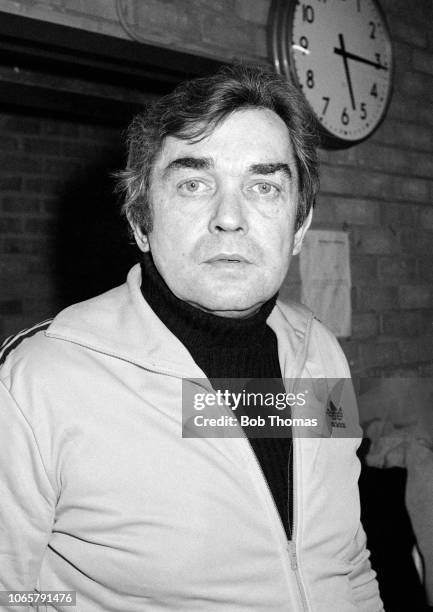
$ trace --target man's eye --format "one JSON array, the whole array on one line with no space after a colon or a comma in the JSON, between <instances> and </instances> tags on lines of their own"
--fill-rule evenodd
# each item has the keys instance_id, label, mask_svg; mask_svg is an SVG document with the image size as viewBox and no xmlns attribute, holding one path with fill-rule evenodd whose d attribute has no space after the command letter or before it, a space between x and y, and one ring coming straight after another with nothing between
<instances>
[{"instance_id":1,"label":"man's eye","mask_svg":"<svg viewBox=\"0 0 433 612\"><path fill-rule=\"evenodd\" d=\"M259 182L261 183L257 183L253 186L253 190L261 195L278 194L279 190L276 186L266 182Z\"/></svg>"},{"instance_id":2,"label":"man's eye","mask_svg":"<svg viewBox=\"0 0 433 612\"><path fill-rule=\"evenodd\" d=\"M184 192L191 193L195 193L200 192L205 190L206 186L203 182L196 180L189 180L184 182L179 185L179 190Z\"/></svg>"}]
</instances>

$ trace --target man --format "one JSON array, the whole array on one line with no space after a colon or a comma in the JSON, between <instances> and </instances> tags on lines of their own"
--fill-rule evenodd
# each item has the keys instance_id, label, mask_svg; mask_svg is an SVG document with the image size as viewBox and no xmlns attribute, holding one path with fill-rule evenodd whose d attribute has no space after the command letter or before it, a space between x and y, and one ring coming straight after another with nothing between
<instances>
[{"instance_id":1,"label":"man","mask_svg":"<svg viewBox=\"0 0 433 612\"><path fill-rule=\"evenodd\" d=\"M275 380L280 390L287 378L348 378L348 366L334 337L302 307L276 302L278 290L310 224L318 182L315 143L310 116L299 93L283 79L262 69L236 67L183 85L135 119L129 131L129 165L121 175L125 211L143 258L129 273L127 284L89 301L68 308L56 318L8 341L3 348L1 380L2 557L1 589L75 590L79 611L269 611L376 612L382 608L359 521L357 439L269 439L182 437L182 380L201 380L207 390L216 379L262 378Z\"/></svg>"}]
</instances>

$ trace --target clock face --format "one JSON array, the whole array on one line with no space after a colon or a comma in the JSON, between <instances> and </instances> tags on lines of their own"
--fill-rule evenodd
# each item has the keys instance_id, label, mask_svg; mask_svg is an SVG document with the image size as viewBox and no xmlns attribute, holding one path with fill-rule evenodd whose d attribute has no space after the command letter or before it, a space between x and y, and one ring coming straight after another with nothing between
<instances>
[{"instance_id":1,"label":"clock face","mask_svg":"<svg viewBox=\"0 0 433 612\"><path fill-rule=\"evenodd\" d=\"M324 136L324 144L331 146L349 146L366 138L376 129L384 116L390 99L392 80L392 48L385 20L376 0L275 0L272 45L275 65L278 71L291 77L302 91L314 113Z\"/></svg>"}]
</instances>

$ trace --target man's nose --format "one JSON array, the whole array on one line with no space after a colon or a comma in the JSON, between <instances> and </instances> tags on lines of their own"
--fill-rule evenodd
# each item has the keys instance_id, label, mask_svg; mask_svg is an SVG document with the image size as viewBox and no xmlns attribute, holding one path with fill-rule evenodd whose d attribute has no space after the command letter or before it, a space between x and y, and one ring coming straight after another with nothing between
<instances>
[{"instance_id":1,"label":"man's nose","mask_svg":"<svg viewBox=\"0 0 433 612\"><path fill-rule=\"evenodd\" d=\"M212 216L210 220L209 229L212 233L216 233L224 231L238 232L244 234L248 232L248 225L246 215L245 204L243 201L242 194L226 190L218 195L212 212Z\"/></svg>"}]
</instances>

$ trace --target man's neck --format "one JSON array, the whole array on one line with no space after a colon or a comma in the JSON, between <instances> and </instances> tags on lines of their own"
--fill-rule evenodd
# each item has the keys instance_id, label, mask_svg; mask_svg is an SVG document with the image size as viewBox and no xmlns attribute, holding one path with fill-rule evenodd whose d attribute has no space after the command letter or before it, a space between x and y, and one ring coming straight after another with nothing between
<instances>
[{"instance_id":1,"label":"man's neck","mask_svg":"<svg viewBox=\"0 0 433 612\"><path fill-rule=\"evenodd\" d=\"M188 347L196 341L201 343L205 342L210 346L218 347L227 346L247 347L261 342L266 331L266 321L276 303L277 294L264 304L253 314L247 317L234 317L228 316L229 311L224 311L228 315L222 316L208 312L178 298L169 288L157 270L150 253L145 253L141 261L142 275L142 294L150 306L166 326Z\"/></svg>"}]
</instances>

